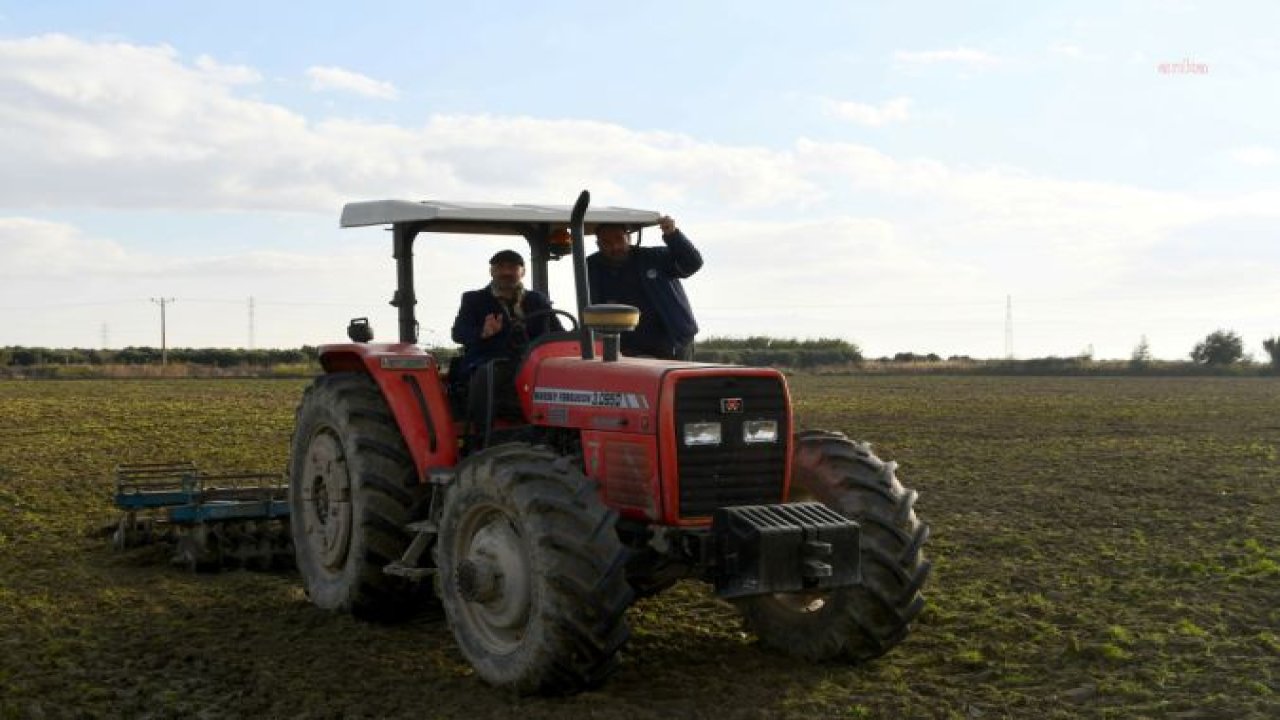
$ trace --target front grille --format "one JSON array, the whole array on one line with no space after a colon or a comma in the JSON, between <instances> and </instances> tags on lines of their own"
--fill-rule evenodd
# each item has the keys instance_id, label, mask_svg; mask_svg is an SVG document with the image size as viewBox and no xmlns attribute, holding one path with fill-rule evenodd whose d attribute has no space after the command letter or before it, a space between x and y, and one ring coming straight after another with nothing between
<instances>
[{"instance_id":1,"label":"front grille","mask_svg":"<svg viewBox=\"0 0 1280 720\"><path fill-rule=\"evenodd\" d=\"M781 503L785 468L785 447L790 428L781 378L752 376L687 377L677 383L675 393L675 428L680 494L679 514L683 517L709 516L716 508L728 506ZM721 445L686 447L683 442L683 425L691 422L718 422L722 424ZM744 420L774 419L778 421L778 443L746 444L741 435ZM722 413L723 400L741 399L741 412Z\"/></svg>"}]
</instances>

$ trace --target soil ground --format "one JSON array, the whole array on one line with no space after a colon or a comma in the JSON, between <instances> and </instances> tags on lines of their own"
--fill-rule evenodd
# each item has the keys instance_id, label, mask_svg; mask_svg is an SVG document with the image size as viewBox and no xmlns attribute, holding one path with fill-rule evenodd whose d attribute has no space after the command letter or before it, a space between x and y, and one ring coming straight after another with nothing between
<instances>
[{"instance_id":1,"label":"soil ground","mask_svg":"<svg viewBox=\"0 0 1280 720\"><path fill-rule=\"evenodd\" d=\"M799 426L842 430L900 463L903 482L921 492L917 510L932 527L929 605L906 641L887 656L863 666L805 664L767 652L741 630L735 611L692 582L636 604L629 615L633 633L618 674L600 690L566 698L517 698L493 691L472 675L441 619L422 615L402 625L372 625L310 607L294 574L237 571L197 576L167 565L162 548L115 552L93 531L113 520L110 471L117 462L190 458L203 468L284 470L295 403L305 383L293 380L0 382L0 718L123 717L711 718L1027 718L1272 718L1280 711L1280 379L849 377L792 377Z\"/></svg>"}]
</instances>

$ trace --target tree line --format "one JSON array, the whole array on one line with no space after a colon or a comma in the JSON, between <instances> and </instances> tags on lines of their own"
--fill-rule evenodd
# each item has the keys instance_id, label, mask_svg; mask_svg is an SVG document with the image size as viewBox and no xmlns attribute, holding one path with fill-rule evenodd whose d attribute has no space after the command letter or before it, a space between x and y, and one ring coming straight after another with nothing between
<instances>
[{"instance_id":1,"label":"tree line","mask_svg":"<svg viewBox=\"0 0 1280 720\"><path fill-rule=\"evenodd\" d=\"M1243 338L1233 331L1220 329L1211 333L1196 345L1190 353L1190 359L1199 364L1214 366L1228 366L1239 362L1245 358ZM1280 337L1265 338L1262 343L1272 366L1280 369ZM1135 349L1135 356L1139 352Z\"/></svg>"},{"instance_id":2,"label":"tree line","mask_svg":"<svg viewBox=\"0 0 1280 720\"><path fill-rule=\"evenodd\" d=\"M816 340L802 340L761 336L754 336L746 338L711 337L695 343L695 359L704 362L807 369L816 367L854 365L862 362L863 356L860 349L856 344L837 338L820 338Z\"/></svg>"},{"instance_id":3,"label":"tree line","mask_svg":"<svg viewBox=\"0 0 1280 720\"><path fill-rule=\"evenodd\" d=\"M29 367L48 365L159 365L162 359L162 349L151 347L129 347L112 350L77 348L58 348L10 346L0 349L0 366ZM312 345L296 349L181 348L169 348L166 353L168 363L201 365L223 368L244 366L265 367L280 365L316 363L318 356L317 348Z\"/></svg>"},{"instance_id":4,"label":"tree line","mask_svg":"<svg viewBox=\"0 0 1280 720\"><path fill-rule=\"evenodd\" d=\"M753 336L742 338L712 337L696 342L696 360L704 362L777 367L793 369L842 368L891 369L895 366L938 365L952 371L1008 373L1064 374L1117 369L1138 372L1187 372L1224 370L1245 360L1243 338L1233 331L1220 329L1209 334L1188 353L1190 364L1154 360L1144 336L1127 361L1094 361L1091 355L1005 360L976 360L968 356L907 352L868 360L857 344L837 338L802 339ZM0 368L33 368L55 366L160 366L162 350L146 346L107 350L101 349L10 346L0 348ZM166 357L169 364L219 368L273 368L293 366L305 371L318 365L318 348L312 345L293 349L197 348L168 348ZM1280 336L1262 340L1272 369L1280 373ZM429 348L443 364L457 352L453 347Z\"/></svg>"}]
</instances>

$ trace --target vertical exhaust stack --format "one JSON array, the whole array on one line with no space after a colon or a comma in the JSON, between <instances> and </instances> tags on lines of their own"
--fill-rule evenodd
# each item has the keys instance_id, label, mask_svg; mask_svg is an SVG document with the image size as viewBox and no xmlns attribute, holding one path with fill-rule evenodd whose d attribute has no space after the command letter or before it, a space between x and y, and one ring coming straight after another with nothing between
<instances>
[{"instance_id":1,"label":"vertical exhaust stack","mask_svg":"<svg viewBox=\"0 0 1280 720\"><path fill-rule=\"evenodd\" d=\"M580 335L581 358L588 360L594 359L594 344L592 330L587 320L586 313L590 300L584 244L584 217L590 202L590 191L583 189L572 209L570 220L570 229L572 236L572 246Z\"/></svg>"},{"instance_id":2,"label":"vertical exhaust stack","mask_svg":"<svg viewBox=\"0 0 1280 720\"><path fill-rule=\"evenodd\" d=\"M620 333L632 331L639 322L639 310L633 306L614 304L591 305L584 245L584 218L590 199L589 191L583 190L573 208L570 221L580 333L581 357L586 360L594 359L594 335L597 331L602 335L604 343L604 362L618 361Z\"/></svg>"}]
</instances>

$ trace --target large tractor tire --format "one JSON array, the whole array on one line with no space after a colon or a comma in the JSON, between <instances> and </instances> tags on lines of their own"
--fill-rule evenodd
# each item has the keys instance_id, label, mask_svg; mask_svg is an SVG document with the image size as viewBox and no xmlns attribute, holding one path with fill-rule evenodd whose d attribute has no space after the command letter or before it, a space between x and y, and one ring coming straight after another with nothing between
<instances>
[{"instance_id":1,"label":"large tractor tire","mask_svg":"<svg viewBox=\"0 0 1280 720\"><path fill-rule=\"evenodd\" d=\"M858 663L878 657L902 641L925 603L920 591L931 567L921 551L929 530L916 516L913 507L917 494L903 487L895 475L896 463L882 461L873 454L868 443L855 443L842 434L823 431L804 431L795 436L791 500L817 500L861 525L860 555L862 579L859 585L826 592L777 594L749 598L736 602L748 628L757 634L763 644L791 655L817 661L841 658Z\"/></svg>"},{"instance_id":2,"label":"large tractor tire","mask_svg":"<svg viewBox=\"0 0 1280 720\"><path fill-rule=\"evenodd\" d=\"M624 615L633 598L625 573L626 552L616 533L616 512L603 505L596 484L569 461L544 447L508 442L470 456L460 467L456 483L447 491L436 549L438 592L460 649L482 679L495 686L525 694L560 694L597 686L616 669L618 652L630 635Z\"/></svg>"},{"instance_id":3,"label":"large tractor tire","mask_svg":"<svg viewBox=\"0 0 1280 720\"><path fill-rule=\"evenodd\" d=\"M364 619L393 620L407 616L432 600L429 583L415 583L382 573L385 565L400 558L412 539L404 527L410 520L409 511L418 496L413 463L394 419L374 380L363 373L336 373L318 377L306 391L297 412L291 451L289 504L296 563L311 601L320 608L351 613Z\"/></svg>"}]
</instances>

